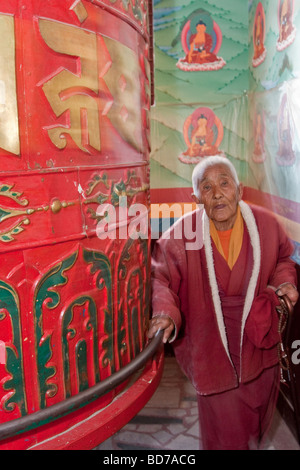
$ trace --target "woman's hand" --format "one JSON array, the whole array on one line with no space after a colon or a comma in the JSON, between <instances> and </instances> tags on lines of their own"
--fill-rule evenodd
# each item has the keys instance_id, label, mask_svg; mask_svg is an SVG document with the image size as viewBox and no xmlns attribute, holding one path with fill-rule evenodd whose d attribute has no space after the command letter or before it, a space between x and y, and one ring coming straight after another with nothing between
<instances>
[{"instance_id":1,"label":"woman's hand","mask_svg":"<svg viewBox=\"0 0 300 470\"><path fill-rule=\"evenodd\" d=\"M280 296L287 295L289 298L293 306L295 306L299 296L299 294L297 290L293 284L289 283L284 283L280 285L276 292L277 295Z\"/></svg>"},{"instance_id":2,"label":"woman's hand","mask_svg":"<svg viewBox=\"0 0 300 470\"><path fill-rule=\"evenodd\" d=\"M169 338L175 327L174 323L170 317L166 316L156 316L150 320L149 329L147 334L150 339L153 338L158 330L164 330L163 341L163 343L166 343Z\"/></svg>"}]
</instances>

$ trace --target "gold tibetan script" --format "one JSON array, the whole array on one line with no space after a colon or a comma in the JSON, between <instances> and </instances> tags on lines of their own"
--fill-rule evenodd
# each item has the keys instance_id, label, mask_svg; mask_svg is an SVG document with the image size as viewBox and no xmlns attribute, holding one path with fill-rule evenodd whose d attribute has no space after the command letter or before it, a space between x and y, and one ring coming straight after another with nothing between
<instances>
[{"instance_id":1,"label":"gold tibetan script","mask_svg":"<svg viewBox=\"0 0 300 470\"><path fill-rule=\"evenodd\" d=\"M16 85L15 51L14 17L0 14L0 35L1 39L0 44L0 147L7 151L16 155L20 155L20 149L17 100Z\"/></svg>"},{"instance_id":2,"label":"gold tibetan script","mask_svg":"<svg viewBox=\"0 0 300 470\"><path fill-rule=\"evenodd\" d=\"M141 129L142 125L141 106L140 73L140 68L136 54L132 50L120 43L107 37L103 37L107 49L111 59L110 66L105 74L104 79L113 97L113 101L107 115L124 140L128 142L139 151L142 151Z\"/></svg>"},{"instance_id":3,"label":"gold tibetan script","mask_svg":"<svg viewBox=\"0 0 300 470\"><path fill-rule=\"evenodd\" d=\"M141 123L139 75L139 65L137 56L126 46L112 39L100 37L95 33L80 28L76 26L68 25L40 18L39 23L41 35L48 46L56 52L73 56L78 58L78 72L75 74L67 70L61 70L43 85L44 92L56 116L68 111L69 115L68 127L60 126L48 128L48 133L51 140L59 149L65 148L67 143L66 134L70 136L80 149L89 152L89 147L101 151L99 113L100 115L100 104L103 100L103 93L100 101L99 84L99 77L104 80L110 93L106 100L106 104L102 105L102 115L106 115L125 141L139 150L142 150L141 131ZM107 56L107 61L100 71L99 59Z\"/></svg>"},{"instance_id":4,"label":"gold tibetan script","mask_svg":"<svg viewBox=\"0 0 300 470\"><path fill-rule=\"evenodd\" d=\"M98 106L96 97L98 93L97 54L97 44L96 35L79 28L48 20L40 20L39 25L42 36L47 45L56 52L78 57L80 61L80 71L77 76L66 70L61 71L42 86L44 92L54 112L57 117L69 110L69 128L59 127L48 129L49 137L58 148L64 148L67 142L64 135L69 134L80 149L86 152L88 145L100 151L100 136Z\"/></svg>"}]
</instances>

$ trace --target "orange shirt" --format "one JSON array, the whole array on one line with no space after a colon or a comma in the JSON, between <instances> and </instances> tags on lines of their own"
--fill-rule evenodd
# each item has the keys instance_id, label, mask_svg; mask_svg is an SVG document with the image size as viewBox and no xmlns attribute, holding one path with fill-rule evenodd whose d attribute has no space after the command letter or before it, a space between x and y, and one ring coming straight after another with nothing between
<instances>
[{"instance_id":1,"label":"orange shirt","mask_svg":"<svg viewBox=\"0 0 300 470\"><path fill-rule=\"evenodd\" d=\"M214 223L210 220L210 234L220 254L224 257L228 264L231 270L234 265L239 255L242 246L244 226L243 218L242 217L239 206L238 207L237 216L236 220L232 229L225 231L218 231L215 227Z\"/></svg>"},{"instance_id":2,"label":"orange shirt","mask_svg":"<svg viewBox=\"0 0 300 470\"><path fill-rule=\"evenodd\" d=\"M218 236L223 250L224 257L228 263L229 254L229 250L230 240L232 232L232 229L224 231L217 231Z\"/></svg>"}]
</instances>

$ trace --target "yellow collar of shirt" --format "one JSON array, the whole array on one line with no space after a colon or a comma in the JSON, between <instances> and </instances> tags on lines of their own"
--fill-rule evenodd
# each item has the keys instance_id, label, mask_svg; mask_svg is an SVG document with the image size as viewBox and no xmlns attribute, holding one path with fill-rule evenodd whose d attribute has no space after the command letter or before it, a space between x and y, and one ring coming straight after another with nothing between
<instances>
[{"instance_id":1,"label":"yellow collar of shirt","mask_svg":"<svg viewBox=\"0 0 300 470\"><path fill-rule=\"evenodd\" d=\"M244 229L244 225L243 218L241 214L240 208L238 205L237 217L232 230L230 238L229 247L229 253L227 262L230 269L232 269L239 255L242 246ZM222 256L226 259L218 233L218 231L213 223L210 219L210 234L218 250Z\"/></svg>"}]
</instances>

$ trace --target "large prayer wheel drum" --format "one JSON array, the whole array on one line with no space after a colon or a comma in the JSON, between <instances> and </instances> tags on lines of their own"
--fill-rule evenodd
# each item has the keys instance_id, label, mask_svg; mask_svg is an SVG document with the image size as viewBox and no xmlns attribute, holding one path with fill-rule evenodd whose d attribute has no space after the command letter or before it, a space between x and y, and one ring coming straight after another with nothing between
<instances>
[{"instance_id":1,"label":"large prayer wheel drum","mask_svg":"<svg viewBox=\"0 0 300 470\"><path fill-rule=\"evenodd\" d=\"M0 425L22 418L68 399L104 380L125 366L144 348L149 309L149 237L140 235L137 220L141 214L126 208L139 207L149 209L149 125L150 87L148 3L144 0L0 0L0 333ZM33 448L72 427L78 427L92 415L107 407L124 387L120 386L97 400L62 418L0 441L0 449L22 449ZM109 435L108 431L94 439L93 445ZM93 444L84 442L82 448L89 448ZM101 414L97 425L101 429ZM107 219L112 213L116 219Z\"/></svg>"}]
</instances>

